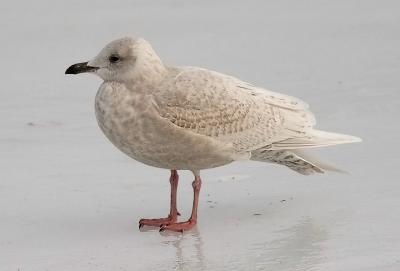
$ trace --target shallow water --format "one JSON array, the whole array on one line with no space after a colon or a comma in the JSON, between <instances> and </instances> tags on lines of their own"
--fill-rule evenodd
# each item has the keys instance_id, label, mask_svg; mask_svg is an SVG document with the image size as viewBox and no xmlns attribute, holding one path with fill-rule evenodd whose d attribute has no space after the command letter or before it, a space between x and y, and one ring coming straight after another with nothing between
<instances>
[{"instance_id":1,"label":"shallow water","mask_svg":"<svg viewBox=\"0 0 400 271\"><path fill-rule=\"evenodd\" d=\"M4 1L0 10L2 61L0 68L3 83L0 92L0 240L0 270L317 270L400 270L400 195L397 115L400 107L400 57L399 4L395 1L218 1L186 2L172 1L125 1L118 4L100 0L96 4L74 0L62 3L47 0L21 4L15 1ZM347 174L332 173L308 177L298 175L282 167L259 163L239 162L220 168L204 171L198 226L186 234L159 233L157 229L138 230L139 218L163 216L168 212L169 172L144 166L120 154L102 135L94 118L93 102L99 79L89 76L64 76L64 70L71 64L89 59L108 41L127 34L138 34L149 40L167 64L202 66L230 74L264 87L302 98L309 103L318 120L318 128L357 135L364 139L364 143L314 150L313 154L351 173ZM178 203L183 219L189 217L192 197L190 172L181 172Z\"/></svg>"}]
</instances>

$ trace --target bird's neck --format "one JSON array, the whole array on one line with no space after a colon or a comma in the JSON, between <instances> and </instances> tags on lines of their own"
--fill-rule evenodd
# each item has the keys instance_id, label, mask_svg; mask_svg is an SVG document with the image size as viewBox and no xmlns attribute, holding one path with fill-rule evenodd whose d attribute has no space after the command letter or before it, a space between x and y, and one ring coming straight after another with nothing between
<instances>
[{"instance_id":1,"label":"bird's neck","mask_svg":"<svg viewBox=\"0 0 400 271\"><path fill-rule=\"evenodd\" d=\"M148 89L146 91L153 86L157 85L163 79L167 73L167 69L164 65L161 60L155 52L150 48L142 53L140 57L137 58L132 74L129 81L126 83L136 89L136 91Z\"/></svg>"}]
</instances>

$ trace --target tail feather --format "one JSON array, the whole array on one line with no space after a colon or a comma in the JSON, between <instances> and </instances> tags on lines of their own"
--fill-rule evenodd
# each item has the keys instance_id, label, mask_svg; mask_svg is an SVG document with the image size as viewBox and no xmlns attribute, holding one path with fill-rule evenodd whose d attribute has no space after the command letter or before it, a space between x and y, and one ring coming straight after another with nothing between
<instances>
[{"instance_id":1,"label":"tail feather","mask_svg":"<svg viewBox=\"0 0 400 271\"><path fill-rule=\"evenodd\" d=\"M319 168L325 171L335 172L344 174L348 174L350 173L346 171L330 164L326 162L321 161L317 158L314 157L308 153L303 150L298 149L296 150L292 150L292 152L301 157L305 160Z\"/></svg>"},{"instance_id":2,"label":"tail feather","mask_svg":"<svg viewBox=\"0 0 400 271\"><path fill-rule=\"evenodd\" d=\"M308 161L294 152L289 150L276 151L268 149L259 149L251 152L251 160L257 161L274 163L284 165L293 170L303 175L308 175L316 173L324 173L324 169L313 163Z\"/></svg>"}]
</instances>

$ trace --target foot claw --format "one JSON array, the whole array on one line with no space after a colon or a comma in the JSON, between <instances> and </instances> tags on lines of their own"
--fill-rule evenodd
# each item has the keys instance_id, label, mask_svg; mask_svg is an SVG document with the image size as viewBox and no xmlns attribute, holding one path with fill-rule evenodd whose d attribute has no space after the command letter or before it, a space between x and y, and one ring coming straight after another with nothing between
<instances>
[{"instance_id":1,"label":"foot claw","mask_svg":"<svg viewBox=\"0 0 400 271\"><path fill-rule=\"evenodd\" d=\"M160 232L169 231L179 232L183 234L184 232L193 228L196 224L196 222L192 221L187 221L185 222L172 223L165 225L161 226L160 230L159 230Z\"/></svg>"},{"instance_id":2,"label":"foot claw","mask_svg":"<svg viewBox=\"0 0 400 271\"><path fill-rule=\"evenodd\" d=\"M177 221L176 216L172 216L174 217L169 217L157 219L140 219L139 222L139 229L140 229L144 226L156 227L160 227L168 225Z\"/></svg>"}]
</instances>

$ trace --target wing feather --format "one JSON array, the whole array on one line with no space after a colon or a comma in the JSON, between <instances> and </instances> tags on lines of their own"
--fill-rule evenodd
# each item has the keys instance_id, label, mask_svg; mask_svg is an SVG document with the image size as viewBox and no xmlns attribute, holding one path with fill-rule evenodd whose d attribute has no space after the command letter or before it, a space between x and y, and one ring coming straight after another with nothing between
<instances>
[{"instance_id":1,"label":"wing feather","mask_svg":"<svg viewBox=\"0 0 400 271\"><path fill-rule=\"evenodd\" d=\"M230 76L199 68L182 68L177 70L161 84L156 95L156 102L158 106L160 115L177 126L195 133L207 136L225 143L231 143L237 153L248 152L273 143L295 137L302 137L315 123L314 115L307 109L308 105L299 99L259 88Z\"/></svg>"}]
</instances>

